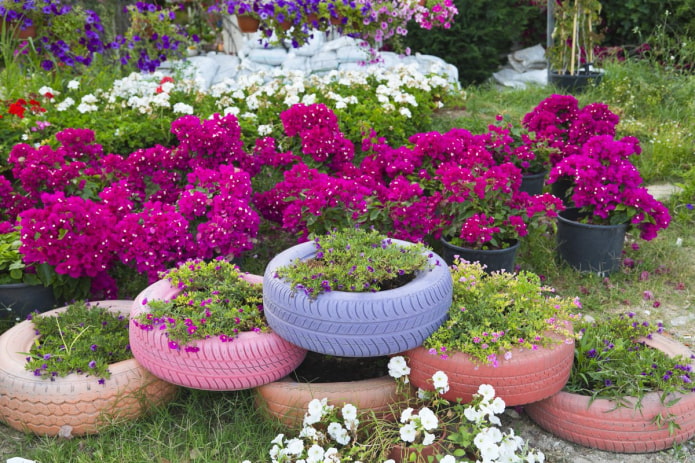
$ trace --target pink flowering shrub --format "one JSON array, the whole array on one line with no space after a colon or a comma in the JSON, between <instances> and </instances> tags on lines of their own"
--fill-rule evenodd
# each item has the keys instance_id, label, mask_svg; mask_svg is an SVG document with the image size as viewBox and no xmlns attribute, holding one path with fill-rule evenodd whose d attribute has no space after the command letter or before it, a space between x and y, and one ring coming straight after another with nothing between
<instances>
[{"instance_id":1,"label":"pink flowering shrub","mask_svg":"<svg viewBox=\"0 0 695 463\"><path fill-rule=\"evenodd\" d=\"M56 272L75 278L91 278L94 288L115 296L111 271L116 265L125 265L155 281L160 272L188 258L234 257L252 248L259 226L259 216L251 206L251 176L261 169L257 159L243 150L240 128L234 115L216 116L204 121L192 116L183 117L171 125L180 144L170 147L158 146L137 150L129 156L104 155L91 130L68 129L56 135L59 145L55 150L49 146L15 145L9 157L15 182L3 179L0 183L0 200L5 228L19 221L21 228L22 251L26 263L45 264L55 267Z\"/></svg>"},{"instance_id":2,"label":"pink flowering shrub","mask_svg":"<svg viewBox=\"0 0 695 463\"><path fill-rule=\"evenodd\" d=\"M565 157L578 153L582 145L590 138L595 135L606 135L615 136L616 132L615 128L619 122L619 117L608 109L608 106L602 103L593 103L579 109L578 100L573 95L560 95L554 94L540 102L533 110L523 117L523 126L530 132L536 133L532 141L553 149L549 159L551 167Z\"/></svg>"},{"instance_id":3,"label":"pink flowering shrub","mask_svg":"<svg viewBox=\"0 0 695 463\"><path fill-rule=\"evenodd\" d=\"M549 181L554 182L561 177L570 177L573 181L571 200L592 224L612 224L629 223L631 227L639 228L641 239L650 240L657 236L658 230L667 228L671 219L668 209L660 202L654 199L645 187L641 186L643 181L635 166L630 162L629 157L642 152L636 137L625 137L617 141L608 135L599 135L591 138L582 146L579 153L567 157L558 163L550 172Z\"/></svg>"}]
</instances>

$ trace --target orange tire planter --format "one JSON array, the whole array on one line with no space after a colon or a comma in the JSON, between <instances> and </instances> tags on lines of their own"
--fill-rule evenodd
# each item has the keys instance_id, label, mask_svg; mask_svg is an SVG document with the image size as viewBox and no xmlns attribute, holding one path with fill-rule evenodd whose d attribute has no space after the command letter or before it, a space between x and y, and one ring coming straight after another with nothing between
<instances>
[{"instance_id":1,"label":"orange tire planter","mask_svg":"<svg viewBox=\"0 0 695 463\"><path fill-rule=\"evenodd\" d=\"M283 378L296 368L305 358L307 351L288 342L274 333L241 332L236 338L225 343L216 337L196 341L197 352L188 352L183 349L170 349L166 332L158 329L144 330L130 322L130 343L133 354L143 367L159 378L180 386L202 390L225 391L248 389ZM171 286L168 280L159 280L141 292L132 305L131 318L133 319L148 311L147 300L161 299L170 300L178 294L179 290ZM254 275L242 275L245 280L258 284L262 283L262 277Z\"/></svg>"},{"instance_id":2,"label":"orange tire planter","mask_svg":"<svg viewBox=\"0 0 695 463\"><path fill-rule=\"evenodd\" d=\"M547 431L570 442L601 450L622 453L644 453L661 451L695 436L695 392L674 395L666 400L668 402L680 397L678 402L669 408L663 405L658 392L652 392L645 395L640 409L636 410L632 405L636 403L636 399L632 397L625 397L626 406L618 407L615 401L604 399L597 399L591 402L591 397L562 391L552 397L525 407L526 412L534 422ZM670 356L683 355L692 359L693 353L681 343L656 333L651 340L646 340L647 345L665 352ZM671 417L679 427L671 434L666 423L659 427L653 421L660 416L664 419ZM695 367L695 361L690 363Z\"/></svg>"},{"instance_id":3,"label":"orange tire planter","mask_svg":"<svg viewBox=\"0 0 695 463\"><path fill-rule=\"evenodd\" d=\"M174 397L177 387L160 380L141 367L134 358L110 365L111 377L102 385L98 383L98 377L74 374L49 380L37 377L25 369L26 355L20 352L29 352L36 337L32 321L23 321L0 336L0 420L16 430L49 436L77 436L97 433L115 419L133 419L142 415L150 408L164 404ZM99 301L101 306L126 315L130 312L132 301ZM51 316L63 311L64 307L44 313L40 316Z\"/></svg>"},{"instance_id":4,"label":"orange tire planter","mask_svg":"<svg viewBox=\"0 0 695 463\"><path fill-rule=\"evenodd\" d=\"M512 351L512 359L499 359L497 368L491 365L476 363L469 355L458 352L451 354L448 358L444 359L432 354L423 346L407 351L404 355L409 358L409 365L411 369L410 380L413 385L426 390L434 390L430 379L434 373L441 370L447 374L450 388L443 396L448 400L454 401L460 398L464 404L470 402L481 384L489 384L493 386L498 397L502 398L507 406L513 406L529 404L549 397L561 390L569 378L574 356L574 343L569 344L563 342L549 347L536 350L524 349L516 349Z\"/></svg>"},{"instance_id":5,"label":"orange tire planter","mask_svg":"<svg viewBox=\"0 0 695 463\"><path fill-rule=\"evenodd\" d=\"M270 417L278 420L286 426L295 429L301 428L308 405L311 400L327 398L329 405L340 407L347 403L354 405L359 412L366 413L374 412L376 416L387 418L391 417L391 407L398 399L395 380L389 376L356 381L317 383L296 382L289 377L256 388L256 403L259 408Z\"/></svg>"}]
</instances>

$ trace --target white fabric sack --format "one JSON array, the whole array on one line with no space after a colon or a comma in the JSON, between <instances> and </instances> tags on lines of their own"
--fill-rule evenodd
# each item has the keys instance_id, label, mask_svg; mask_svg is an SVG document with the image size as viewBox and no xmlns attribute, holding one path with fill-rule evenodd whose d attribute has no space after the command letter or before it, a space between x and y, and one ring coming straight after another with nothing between
<instances>
[{"instance_id":1,"label":"white fabric sack","mask_svg":"<svg viewBox=\"0 0 695 463\"><path fill-rule=\"evenodd\" d=\"M212 80L211 85L214 85L222 82L226 79L234 79L238 73L241 61L239 57L233 55L223 54L217 54L208 56L216 61L219 66L216 74Z\"/></svg>"},{"instance_id":2,"label":"white fabric sack","mask_svg":"<svg viewBox=\"0 0 695 463\"><path fill-rule=\"evenodd\" d=\"M545 56L545 50L539 43L538 45L520 50L518 50L508 55L508 59L509 63L514 70L521 73L533 70L545 69L547 66L547 62Z\"/></svg>"},{"instance_id":3,"label":"white fabric sack","mask_svg":"<svg viewBox=\"0 0 695 463\"><path fill-rule=\"evenodd\" d=\"M320 51L324 52L334 51L344 47L354 46L357 45L357 40L351 37L342 36L334 40L326 41Z\"/></svg>"},{"instance_id":4,"label":"white fabric sack","mask_svg":"<svg viewBox=\"0 0 695 463\"><path fill-rule=\"evenodd\" d=\"M336 52L337 59L342 63L351 62L349 63L361 62L365 62L369 60L369 55L365 48L357 45L349 46L338 48Z\"/></svg>"},{"instance_id":5,"label":"white fabric sack","mask_svg":"<svg viewBox=\"0 0 695 463\"><path fill-rule=\"evenodd\" d=\"M340 64L337 58L336 53L332 51L328 52L323 51L313 56L309 59L308 68L309 72L315 72L328 71L338 69L339 64Z\"/></svg>"},{"instance_id":6,"label":"white fabric sack","mask_svg":"<svg viewBox=\"0 0 695 463\"><path fill-rule=\"evenodd\" d=\"M254 49L249 52L246 59L257 63L278 66L282 64L288 58L288 52L283 48L269 48L267 49Z\"/></svg>"},{"instance_id":7,"label":"white fabric sack","mask_svg":"<svg viewBox=\"0 0 695 463\"><path fill-rule=\"evenodd\" d=\"M526 88L527 84L534 84L542 86L547 85L547 73L546 69L528 71L522 73L518 72L511 68L507 67L497 72L493 73L493 78L500 84L506 87L522 89Z\"/></svg>"},{"instance_id":8,"label":"white fabric sack","mask_svg":"<svg viewBox=\"0 0 695 463\"><path fill-rule=\"evenodd\" d=\"M310 58L306 56L289 56L282 64L282 68L288 70L292 70L301 71L306 73L309 68L308 62Z\"/></svg>"},{"instance_id":9,"label":"white fabric sack","mask_svg":"<svg viewBox=\"0 0 695 463\"><path fill-rule=\"evenodd\" d=\"M293 50L297 55L302 56L312 56L316 54L321 50L324 45L326 41L324 33L319 31L314 31L312 36L307 43L298 48Z\"/></svg>"},{"instance_id":10,"label":"white fabric sack","mask_svg":"<svg viewBox=\"0 0 695 463\"><path fill-rule=\"evenodd\" d=\"M219 64L212 58L205 56L193 56L186 59L193 64L192 68L186 69L183 74L188 78L193 79L198 82L202 89L207 90L212 83L219 68Z\"/></svg>"}]
</instances>

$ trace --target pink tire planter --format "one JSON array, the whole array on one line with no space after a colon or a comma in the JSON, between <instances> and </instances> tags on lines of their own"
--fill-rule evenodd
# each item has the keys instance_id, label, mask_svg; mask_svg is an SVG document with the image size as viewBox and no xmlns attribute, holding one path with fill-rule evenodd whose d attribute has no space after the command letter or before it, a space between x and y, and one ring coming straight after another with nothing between
<instances>
[{"instance_id":1,"label":"pink tire planter","mask_svg":"<svg viewBox=\"0 0 695 463\"><path fill-rule=\"evenodd\" d=\"M146 413L150 408L167 403L176 393L176 386L156 378L133 359L122 361L108 366L112 376L101 385L94 376L73 374L48 380L35 376L24 368L25 358L36 338L32 321L23 321L0 336L0 421L15 429L40 435L69 437L97 433L112 422L123 419L134 419ZM100 301L98 305L126 315L130 312L132 301ZM65 309L61 308L44 313L40 316L51 316Z\"/></svg>"},{"instance_id":2,"label":"pink tire planter","mask_svg":"<svg viewBox=\"0 0 695 463\"><path fill-rule=\"evenodd\" d=\"M636 410L633 406L637 399L630 397L625 398L626 405L619 408L615 401L603 399L597 399L591 402L590 397L563 391L549 398L524 407L526 412L534 422L547 431L568 441L600 450L623 453L643 453L660 451L695 437L695 392L680 394L667 398L666 403L679 398L675 404L669 407L663 405L658 392L647 393L643 399L641 408ZM656 333L647 344L672 356L683 355L692 359L693 353L682 344ZM659 416L664 420L671 418L677 426L670 434L668 424L664 422L660 428L654 422ZM690 363L695 367L695 361Z\"/></svg>"},{"instance_id":3,"label":"pink tire planter","mask_svg":"<svg viewBox=\"0 0 695 463\"><path fill-rule=\"evenodd\" d=\"M532 403L549 397L561 390L569 378L574 355L574 343L568 344L563 342L553 346L536 350L516 349L512 352L512 358L508 360L500 359L497 367L477 363L466 354L457 352L444 359L435 354L430 354L426 348L420 347L408 351L404 354L408 359L411 370L410 379L413 385L426 390L433 390L431 379L434 373L441 370L447 374L450 388L444 395L445 399L454 401L459 398L465 403L470 402L481 384L489 384L493 386L498 397L502 398L507 406L514 406Z\"/></svg>"},{"instance_id":4,"label":"pink tire planter","mask_svg":"<svg viewBox=\"0 0 695 463\"><path fill-rule=\"evenodd\" d=\"M396 382L389 376L356 381L318 383L298 382L289 377L256 388L256 405L268 416L279 421L286 426L296 429L300 429L309 403L312 399L328 398L328 404L340 407L347 403L352 403L361 413L369 413L374 412L375 416L387 417L391 415L391 407L397 400Z\"/></svg>"},{"instance_id":5,"label":"pink tire planter","mask_svg":"<svg viewBox=\"0 0 695 463\"><path fill-rule=\"evenodd\" d=\"M171 349L165 330L143 330L131 321L130 330L130 341L133 355L143 367L159 378L184 387L206 390L226 391L248 389L275 381L287 375L301 363L306 355L306 350L292 344L273 333L241 332L238 337L227 342L222 342L218 337L196 341L197 352L188 352L183 349ZM131 318L135 318L148 310L146 301L158 299L169 300L178 295L178 290L172 287L167 280L160 280L147 288L139 294L132 306ZM258 276L246 275L248 281L259 283L263 280Z\"/></svg>"}]
</instances>

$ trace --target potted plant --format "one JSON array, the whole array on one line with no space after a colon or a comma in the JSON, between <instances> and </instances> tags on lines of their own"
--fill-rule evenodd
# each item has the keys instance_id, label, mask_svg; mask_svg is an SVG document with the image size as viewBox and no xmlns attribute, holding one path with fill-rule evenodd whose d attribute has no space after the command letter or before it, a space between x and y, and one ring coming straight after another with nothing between
<instances>
[{"instance_id":1,"label":"potted plant","mask_svg":"<svg viewBox=\"0 0 695 463\"><path fill-rule=\"evenodd\" d=\"M564 209L560 201L548 193L533 196L519 190L522 172L511 162L488 166L474 163L468 166L453 161L442 163L436 171L436 181L440 184L441 200L436 213L441 222L440 232L444 258L448 264L452 264L456 254L470 261L480 261L486 265L488 272L503 270L512 271L520 238L527 235L530 227L541 228L547 226L544 217L555 217L558 211Z\"/></svg>"},{"instance_id":2,"label":"potted plant","mask_svg":"<svg viewBox=\"0 0 695 463\"><path fill-rule=\"evenodd\" d=\"M435 371L441 370L448 374L450 388L442 397L451 400L470 401L478 386L484 382L492 385L508 405L519 405L533 402L550 396L561 389L567 380L572 362L574 339L571 321L575 316L569 311L580 306L578 300L571 300L553 295L552 289L542 285L539 277L531 272L486 274L479 263L468 263L458 260L451 268L454 284L453 301L449 311L449 319L420 346L405 353L412 369L411 380L414 385L424 389L431 388L427 381Z\"/></svg>"},{"instance_id":3,"label":"potted plant","mask_svg":"<svg viewBox=\"0 0 695 463\"><path fill-rule=\"evenodd\" d=\"M602 73L594 68L594 48L601 38L598 32L598 26L601 20L600 16L601 4L599 0L548 0L549 17L553 20L547 27L552 28L551 37L552 45L548 47L547 52L549 67L549 82L565 90L572 91L580 91L591 81L599 83Z\"/></svg>"},{"instance_id":4,"label":"potted plant","mask_svg":"<svg viewBox=\"0 0 695 463\"><path fill-rule=\"evenodd\" d=\"M270 330L265 318L262 299L261 277L241 273L238 267L221 258L207 262L195 259L186 261L162 275L162 279L142 291L136 299L131 312L132 322L130 328L131 348L136 359L153 374L172 383L191 388L210 390L233 390L246 389L277 380L285 376L301 363L306 354L305 350L289 343Z\"/></svg>"},{"instance_id":5,"label":"potted plant","mask_svg":"<svg viewBox=\"0 0 695 463\"><path fill-rule=\"evenodd\" d=\"M129 348L128 329L128 316L132 301L114 300L88 303L81 301L33 317L15 326L0 336L0 420L16 429L42 435L67 437L97 433L116 419L132 419L173 398L177 387L154 377L134 360Z\"/></svg>"},{"instance_id":6,"label":"potted plant","mask_svg":"<svg viewBox=\"0 0 695 463\"><path fill-rule=\"evenodd\" d=\"M524 115L522 122L524 128L530 133L530 145L534 148L540 147L549 149L548 158L550 169L566 157L578 153L583 145L592 137L596 135L605 135L616 136L616 127L620 121L619 116L612 112L605 103L593 103L580 107L577 98L571 95L561 95L553 94L543 100L531 111ZM551 185L551 192L562 199L566 207L571 204L569 197L571 193L572 181L567 177L562 177L554 181Z\"/></svg>"},{"instance_id":7,"label":"potted plant","mask_svg":"<svg viewBox=\"0 0 695 463\"><path fill-rule=\"evenodd\" d=\"M265 311L270 327L286 340L312 351L330 355L350 357L369 357L386 355L404 351L419 344L444 321L451 301L451 276L441 257L422 245L389 238L373 230L369 231L361 228L347 228L327 234L288 249L274 257L266 268L263 280L263 295Z\"/></svg>"},{"instance_id":8,"label":"potted plant","mask_svg":"<svg viewBox=\"0 0 695 463\"><path fill-rule=\"evenodd\" d=\"M533 421L546 430L569 441L611 452L630 453L656 452L692 438L695 433L695 419L692 413L695 403L692 381L695 354L681 343L666 335L661 324L654 326L637 319L634 312L583 321L576 326L579 336L569 381L561 392L524 408Z\"/></svg>"},{"instance_id":9,"label":"potted plant","mask_svg":"<svg viewBox=\"0 0 695 463\"><path fill-rule=\"evenodd\" d=\"M550 171L549 182L553 183L560 178L570 178L573 184L570 199L575 206L560 213L558 219L558 254L576 270L607 274L619 269L626 230L637 228L640 232L640 238L650 240L656 237L659 230L667 228L671 219L668 209L648 192L639 173L628 157L642 152L636 137L627 137L617 140L607 134L591 137L582 147L580 152L564 158Z\"/></svg>"},{"instance_id":10,"label":"potted plant","mask_svg":"<svg viewBox=\"0 0 695 463\"><path fill-rule=\"evenodd\" d=\"M19 231L12 230L5 233L0 234L0 309L2 313L3 331L16 322L25 319L29 313L35 310L42 312L51 308L55 305L55 299L51 288L44 285L39 276L32 267L27 268L19 251L21 244Z\"/></svg>"}]
</instances>

